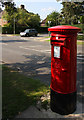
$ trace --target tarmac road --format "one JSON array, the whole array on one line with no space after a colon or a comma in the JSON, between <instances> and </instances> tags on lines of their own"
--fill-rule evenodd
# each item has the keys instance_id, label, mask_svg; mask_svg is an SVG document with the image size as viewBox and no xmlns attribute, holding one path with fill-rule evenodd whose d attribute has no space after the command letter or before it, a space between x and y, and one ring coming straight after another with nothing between
<instances>
[{"instance_id":1,"label":"tarmac road","mask_svg":"<svg viewBox=\"0 0 84 120\"><path fill-rule=\"evenodd\" d=\"M27 75L28 76L38 79L46 84L50 85L51 71L51 47L49 42L44 40L48 40L48 38L45 38L46 34L45 36L41 35L42 36L34 37L29 37L11 36L2 36L2 42L0 39L0 43L2 43L2 62L7 65L14 68L14 69L18 70L23 73ZM75 114L84 113L83 109L81 108L84 108L84 101L82 100L84 97L84 69L83 71L84 65L84 61L83 50L84 46L78 45L77 48L77 80L78 100L78 108Z\"/></svg>"},{"instance_id":2,"label":"tarmac road","mask_svg":"<svg viewBox=\"0 0 84 120\"><path fill-rule=\"evenodd\" d=\"M46 83L49 84L50 84L50 76L51 70L50 72L51 56L51 50L50 46L51 48L50 42L44 40L48 40L49 39L44 37L47 35L41 35L37 37L28 37L12 36L2 36L2 59L3 63L8 64L16 69L20 68L18 69L23 72L27 75L29 76L30 75L34 76L34 77L39 79L39 77L41 81ZM82 50L83 46L82 48L81 45L79 45L77 51L77 53L81 55L83 51ZM81 59L80 55L79 57L78 55L78 59Z\"/></svg>"},{"instance_id":3,"label":"tarmac road","mask_svg":"<svg viewBox=\"0 0 84 120\"><path fill-rule=\"evenodd\" d=\"M2 48L2 57L3 63L8 64L13 67L17 70L19 67L20 71L21 71L27 75L30 76L32 75L36 79L38 74L38 78L40 77L42 81L47 82L48 85L50 82L50 76L49 77L46 75L50 75L50 66L51 61L50 54L50 43L47 41L42 41L46 39L45 37L22 37L18 36L20 37L14 36L15 37L10 36L12 37L6 37L8 36L4 37L3 35L2 45L3 43Z\"/></svg>"}]
</instances>

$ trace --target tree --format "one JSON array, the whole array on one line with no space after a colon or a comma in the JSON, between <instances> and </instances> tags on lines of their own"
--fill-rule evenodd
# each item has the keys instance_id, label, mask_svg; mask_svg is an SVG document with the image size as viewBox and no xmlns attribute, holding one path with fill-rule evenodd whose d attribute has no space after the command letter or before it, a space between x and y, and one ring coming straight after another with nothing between
<instances>
[{"instance_id":1,"label":"tree","mask_svg":"<svg viewBox=\"0 0 84 120\"><path fill-rule=\"evenodd\" d=\"M18 8L17 11L17 13L15 13L15 20L17 25L20 26L28 26L28 21L27 20L29 16L29 15L25 10Z\"/></svg>"},{"instance_id":2,"label":"tree","mask_svg":"<svg viewBox=\"0 0 84 120\"><path fill-rule=\"evenodd\" d=\"M4 3L11 2L14 0L7 0L3 1L5 0L0 0L0 6L4 7Z\"/></svg>"},{"instance_id":3,"label":"tree","mask_svg":"<svg viewBox=\"0 0 84 120\"><path fill-rule=\"evenodd\" d=\"M84 24L84 15L80 17L80 21L83 25Z\"/></svg>"},{"instance_id":4,"label":"tree","mask_svg":"<svg viewBox=\"0 0 84 120\"><path fill-rule=\"evenodd\" d=\"M8 24L8 26L13 26L14 24L14 18L15 14L17 11L16 6L15 8L15 3L13 2L14 3L10 2L5 2L4 5L5 5L5 9L2 17L7 20Z\"/></svg>"},{"instance_id":5,"label":"tree","mask_svg":"<svg viewBox=\"0 0 84 120\"><path fill-rule=\"evenodd\" d=\"M30 16L28 18L28 24L31 28L38 27L39 27L40 23L40 16L37 14L30 14Z\"/></svg>"},{"instance_id":6,"label":"tree","mask_svg":"<svg viewBox=\"0 0 84 120\"><path fill-rule=\"evenodd\" d=\"M25 9L22 9L18 8L17 11L16 15L15 13L15 18L18 26L24 26L31 27L35 27L39 26L40 18L41 17L37 14L27 12Z\"/></svg>"},{"instance_id":7,"label":"tree","mask_svg":"<svg viewBox=\"0 0 84 120\"><path fill-rule=\"evenodd\" d=\"M11 15L15 14L13 13L16 12L17 9L16 9L14 1L13 3L11 2L6 2L4 3L5 7L5 11L10 15Z\"/></svg>"},{"instance_id":8,"label":"tree","mask_svg":"<svg viewBox=\"0 0 84 120\"><path fill-rule=\"evenodd\" d=\"M79 19L80 19L80 15L82 11L82 6L80 2L62 2L63 8L62 9L61 16L62 14L62 19L61 23L64 24L77 24Z\"/></svg>"},{"instance_id":9,"label":"tree","mask_svg":"<svg viewBox=\"0 0 84 120\"><path fill-rule=\"evenodd\" d=\"M29 13L26 9L16 8L14 3L7 3L5 6L4 15L3 13L3 18L7 20L8 22L8 24L6 25L11 26L13 27L14 25L19 26L35 27L39 26L40 18L41 17L37 14L31 13Z\"/></svg>"},{"instance_id":10,"label":"tree","mask_svg":"<svg viewBox=\"0 0 84 120\"><path fill-rule=\"evenodd\" d=\"M59 13L55 11L53 11L52 13L48 15L46 20L46 25L48 25L48 26L54 26L58 24L58 16L59 16ZM50 20L50 23L49 23ZM49 25L50 24L50 25Z\"/></svg>"}]
</instances>

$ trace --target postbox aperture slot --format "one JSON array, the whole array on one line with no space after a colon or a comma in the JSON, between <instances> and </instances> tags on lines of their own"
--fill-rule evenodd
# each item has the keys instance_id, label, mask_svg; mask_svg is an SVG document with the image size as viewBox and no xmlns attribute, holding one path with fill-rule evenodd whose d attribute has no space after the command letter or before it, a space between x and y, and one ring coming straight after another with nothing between
<instances>
[{"instance_id":1,"label":"postbox aperture slot","mask_svg":"<svg viewBox=\"0 0 84 120\"><path fill-rule=\"evenodd\" d=\"M60 46L54 46L54 57L59 58L60 58Z\"/></svg>"},{"instance_id":2,"label":"postbox aperture slot","mask_svg":"<svg viewBox=\"0 0 84 120\"><path fill-rule=\"evenodd\" d=\"M60 40L51 40L51 42L65 42L62 40L58 41Z\"/></svg>"}]
</instances>

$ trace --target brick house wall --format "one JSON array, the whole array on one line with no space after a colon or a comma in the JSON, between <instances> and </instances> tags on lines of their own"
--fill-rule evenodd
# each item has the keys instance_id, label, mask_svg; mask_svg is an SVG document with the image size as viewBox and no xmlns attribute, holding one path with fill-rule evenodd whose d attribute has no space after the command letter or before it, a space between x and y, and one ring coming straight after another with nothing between
<instances>
[{"instance_id":1,"label":"brick house wall","mask_svg":"<svg viewBox=\"0 0 84 120\"><path fill-rule=\"evenodd\" d=\"M4 19L2 19L3 10L2 12L1 10L0 15L0 26L2 26L3 27L6 23L7 25L7 21Z\"/></svg>"}]
</instances>

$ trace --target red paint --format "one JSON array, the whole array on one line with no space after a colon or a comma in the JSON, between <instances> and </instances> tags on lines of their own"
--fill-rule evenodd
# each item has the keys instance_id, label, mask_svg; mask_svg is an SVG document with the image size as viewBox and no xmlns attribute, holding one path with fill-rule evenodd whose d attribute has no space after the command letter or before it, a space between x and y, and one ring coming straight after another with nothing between
<instances>
[{"instance_id":1,"label":"red paint","mask_svg":"<svg viewBox=\"0 0 84 120\"><path fill-rule=\"evenodd\" d=\"M59 93L66 94L71 93L76 91L76 64L77 48L77 44L76 46L77 38L77 32L80 31L80 28L69 26L56 26L54 27L48 28L48 31L51 31L51 39L50 37L51 43L51 86L50 84L51 89ZM60 58L54 57L54 46L60 46Z\"/></svg>"}]
</instances>

